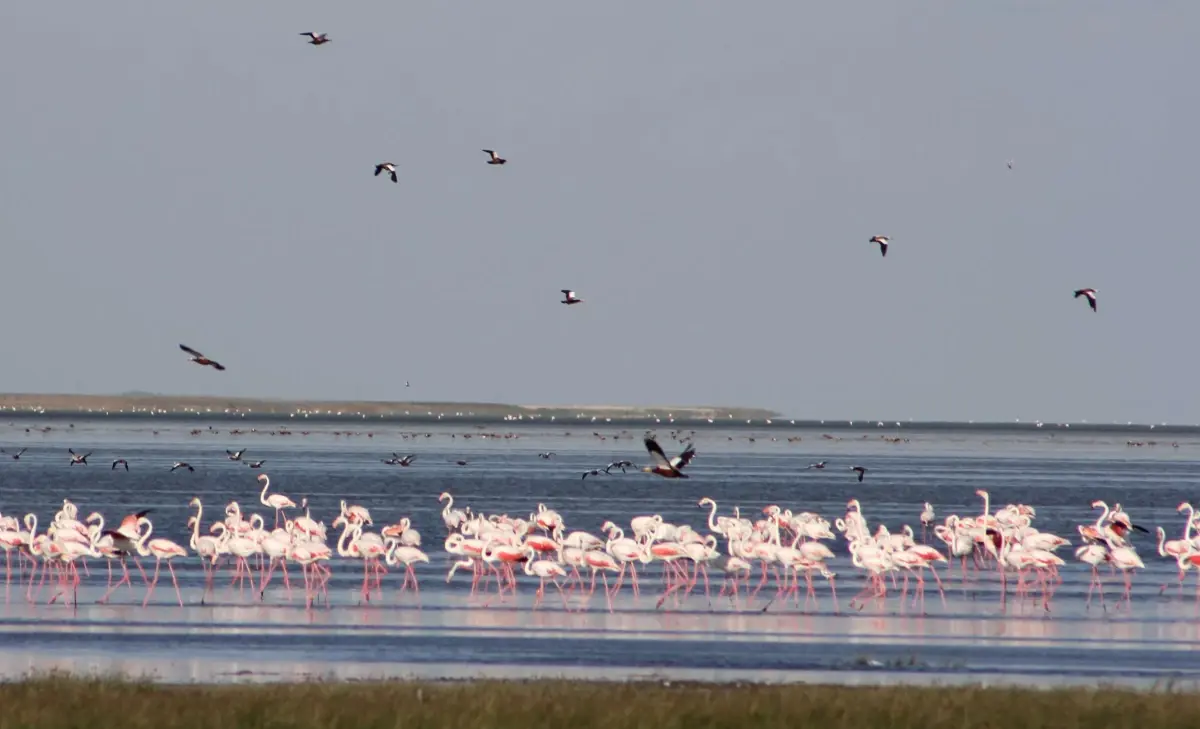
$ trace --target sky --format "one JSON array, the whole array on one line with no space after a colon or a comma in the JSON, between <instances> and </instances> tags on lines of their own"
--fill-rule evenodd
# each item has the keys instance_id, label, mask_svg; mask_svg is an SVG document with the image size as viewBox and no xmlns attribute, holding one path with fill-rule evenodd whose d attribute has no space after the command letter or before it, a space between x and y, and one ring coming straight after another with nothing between
<instances>
[{"instance_id":1,"label":"sky","mask_svg":"<svg viewBox=\"0 0 1200 729\"><path fill-rule=\"evenodd\" d=\"M792 0L567 3L529 0L334 4L309 0L167 4L63 1L0 6L6 38L1 46L0 287L0 392L131 392L260 397L483 401L531 404L708 404L770 407L792 417L1200 423L1200 389L1191 385L1200 345L1192 327L1192 277L1200 262L1190 231L1200 168L1198 3L1093 1L796 3ZM187 363L181 341L226 364L224 373ZM399 184L371 174L381 160L398 163ZM1071 293L1084 286L1099 290L1098 314ZM867 240L875 234L893 238L886 259ZM331 43L311 47L300 31L328 32ZM495 148L509 164L488 167L482 148ZM584 304L559 305L562 288L574 289Z\"/></svg>"}]
</instances>

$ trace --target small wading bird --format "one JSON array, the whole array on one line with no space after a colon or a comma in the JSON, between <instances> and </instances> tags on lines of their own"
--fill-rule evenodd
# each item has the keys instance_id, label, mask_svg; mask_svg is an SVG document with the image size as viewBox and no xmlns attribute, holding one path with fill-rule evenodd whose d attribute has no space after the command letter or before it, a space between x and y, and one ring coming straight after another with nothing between
<instances>
[{"instance_id":1,"label":"small wading bird","mask_svg":"<svg viewBox=\"0 0 1200 729\"><path fill-rule=\"evenodd\" d=\"M1097 293L1095 289L1089 288L1085 288L1074 291L1074 298L1078 298L1082 296L1086 297L1091 308L1094 312L1097 311Z\"/></svg>"},{"instance_id":2,"label":"small wading bird","mask_svg":"<svg viewBox=\"0 0 1200 729\"><path fill-rule=\"evenodd\" d=\"M256 461L249 461L245 464L250 468L255 469L261 468L265 464L265 460L260 460Z\"/></svg>"},{"instance_id":3,"label":"small wading bird","mask_svg":"<svg viewBox=\"0 0 1200 729\"><path fill-rule=\"evenodd\" d=\"M319 46L330 41L327 37L327 33L302 32L300 35L307 36L311 39L308 43Z\"/></svg>"},{"instance_id":4,"label":"small wading bird","mask_svg":"<svg viewBox=\"0 0 1200 729\"><path fill-rule=\"evenodd\" d=\"M564 299L560 303L571 305L579 303L583 301L581 298L576 297L575 292L568 290L561 290L564 295Z\"/></svg>"},{"instance_id":5,"label":"small wading bird","mask_svg":"<svg viewBox=\"0 0 1200 729\"><path fill-rule=\"evenodd\" d=\"M490 158L486 163L490 165L501 165L505 164L507 160L498 156L494 150L486 149L481 150L490 156Z\"/></svg>"},{"instance_id":6,"label":"small wading bird","mask_svg":"<svg viewBox=\"0 0 1200 729\"><path fill-rule=\"evenodd\" d=\"M858 466L853 466L850 470L857 472L857 481L862 482L868 469L864 467Z\"/></svg>"},{"instance_id":7,"label":"small wading bird","mask_svg":"<svg viewBox=\"0 0 1200 729\"><path fill-rule=\"evenodd\" d=\"M890 238L886 236L881 236L877 235L872 237L868 242L879 244L880 248L881 256L886 257Z\"/></svg>"},{"instance_id":8,"label":"small wading bird","mask_svg":"<svg viewBox=\"0 0 1200 729\"><path fill-rule=\"evenodd\" d=\"M126 459L117 459L112 462L111 470L115 470L118 465L122 465L127 472L129 469L129 465Z\"/></svg>"},{"instance_id":9,"label":"small wading bird","mask_svg":"<svg viewBox=\"0 0 1200 729\"><path fill-rule=\"evenodd\" d=\"M395 164L391 162L385 162L376 165L374 175L378 176L383 172L388 172L392 181L397 184L398 178Z\"/></svg>"},{"instance_id":10,"label":"small wading bird","mask_svg":"<svg viewBox=\"0 0 1200 729\"><path fill-rule=\"evenodd\" d=\"M412 454L401 457L394 452L391 459L383 459L383 462L388 465L397 465L405 467L410 466L417 456Z\"/></svg>"},{"instance_id":11,"label":"small wading bird","mask_svg":"<svg viewBox=\"0 0 1200 729\"><path fill-rule=\"evenodd\" d=\"M694 457L695 453L694 446L690 445L678 456L673 459L668 459L660 446L655 439L647 437L644 441L644 445L655 464L651 466L644 467L641 471L659 475L666 478L689 478L682 471Z\"/></svg>"},{"instance_id":12,"label":"small wading bird","mask_svg":"<svg viewBox=\"0 0 1200 729\"><path fill-rule=\"evenodd\" d=\"M71 458L70 465L87 465L87 459L91 454L91 452L81 455L77 454L70 448L68 450Z\"/></svg>"},{"instance_id":13,"label":"small wading bird","mask_svg":"<svg viewBox=\"0 0 1200 729\"><path fill-rule=\"evenodd\" d=\"M194 472L195 469L189 464L185 462L176 462L171 466L170 472L180 469L186 469L190 472Z\"/></svg>"},{"instance_id":14,"label":"small wading bird","mask_svg":"<svg viewBox=\"0 0 1200 729\"><path fill-rule=\"evenodd\" d=\"M0 448L0 453L3 453L7 455L10 455L13 460L19 460L21 455L26 452L27 448L22 448L17 452L13 454L7 454L7 452Z\"/></svg>"},{"instance_id":15,"label":"small wading bird","mask_svg":"<svg viewBox=\"0 0 1200 729\"><path fill-rule=\"evenodd\" d=\"M179 346L181 350L191 355L190 361L191 361L203 366L210 366L219 371L227 369L218 362L207 357L200 352L181 343Z\"/></svg>"},{"instance_id":16,"label":"small wading bird","mask_svg":"<svg viewBox=\"0 0 1200 729\"><path fill-rule=\"evenodd\" d=\"M245 448L235 451L226 450L227 456L229 460L234 461L240 461L246 449Z\"/></svg>"}]
</instances>

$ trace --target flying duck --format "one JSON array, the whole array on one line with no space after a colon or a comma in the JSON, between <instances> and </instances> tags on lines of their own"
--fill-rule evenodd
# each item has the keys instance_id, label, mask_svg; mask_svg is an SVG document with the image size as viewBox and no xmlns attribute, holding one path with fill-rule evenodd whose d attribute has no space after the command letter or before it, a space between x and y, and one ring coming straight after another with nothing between
<instances>
[{"instance_id":1,"label":"flying duck","mask_svg":"<svg viewBox=\"0 0 1200 729\"><path fill-rule=\"evenodd\" d=\"M560 303L568 305L572 305L584 301L580 298L576 297L575 292L571 290L561 290L564 295L564 299Z\"/></svg>"},{"instance_id":2,"label":"flying duck","mask_svg":"<svg viewBox=\"0 0 1200 729\"><path fill-rule=\"evenodd\" d=\"M864 467L858 466L853 466L850 470L857 472L857 481L862 482L868 469Z\"/></svg>"},{"instance_id":3,"label":"flying duck","mask_svg":"<svg viewBox=\"0 0 1200 729\"><path fill-rule=\"evenodd\" d=\"M821 461L816 463L810 464L806 469L823 469L827 466L827 461Z\"/></svg>"},{"instance_id":4,"label":"flying duck","mask_svg":"<svg viewBox=\"0 0 1200 729\"><path fill-rule=\"evenodd\" d=\"M189 464L185 462L175 462L171 468L169 472L173 472L178 469L184 468L193 473L195 469Z\"/></svg>"},{"instance_id":5,"label":"flying duck","mask_svg":"<svg viewBox=\"0 0 1200 729\"><path fill-rule=\"evenodd\" d=\"M385 162L376 165L374 175L378 176L385 171L389 173L391 179L394 183L398 182L398 178L395 164L391 162Z\"/></svg>"},{"instance_id":6,"label":"flying duck","mask_svg":"<svg viewBox=\"0 0 1200 729\"><path fill-rule=\"evenodd\" d=\"M240 461L246 449L245 448L235 451L230 451L227 449L226 451L228 459L232 461Z\"/></svg>"},{"instance_id":7,"label":"flying duck","mask_svg":"<svg viewBox=\"0 0 1200 729\"><path fill-rule=\"evenodd\" d=\"M247 461L246 464L249 468L256 469L261 468L265 462L265 460L260 460L256 461Z\"/></svg>"},{"instance_id":8,"label":"flying duck","mask_svg":"<svg viewBox=\"0 0 1200 729\"><path fill-rule=\"evenodd\" d=\"M17 452L13 454L7 454L7 452L0 448L0 453L3 453L7 455L11 455L12 460L19 460L21 455L28 449L26 448L22 448Z\"/></svg>"},{"instance_id":9,"label":"flying duck","mask_svg":"<svg viewBox=\"0 0 1200 729\"><path fill-rule=\"evenodd\" d=\"M498 156L494 150L486 149L481 150L490 156L490 158L486 163L490 165L501 165L505 164L507 160Z\"/></svg>"},{"instance_id":10,"label":"flying duck","mask_svg":"<svg viewBox=\"0 0 1200 729\"><path fill-rule=\"evenodd\" d=\"M77 454L70 448L68 449L71 460L70 465L87 465L87 459L91 454L91 452L81 455Z\"/></svg>"},{"instance_id":11,"label":"flying duck","mask_svg":"<svg viewBox=\"0 0 1200 729\"><path fill-rule=\"evenodd\" d=\"M191 361L203 366L210 366L219 371L227 369L218 362L207 357L200 352L181 343L179 346L181 350L191 355Z\"/></svg>"},{"instance_id":12,"label":"flying duck","mask_svg":"<svg viewBox=\"0 0 1200 729\"><path fill-rule=\"evenodd\" d=\"M112 462L111 470L115 470L118 465L122 465L127 472L129 468L128 462L124 459L118 459Z\"/></svg>"},{"instance_id":13,"label":"flying duck","mask_svg":"<svg viewBox=\"0 0 1200 729\"><path fill-rule=\"evenodd\" d=\"M1086 297L1091 308L1094 312L1097 311L1097 293L1095 289L1089 288L1085 288L1074 291L1074 298L1078 298L1082 296Z\"/></svg>"},{"instance_id":14,"label":"flying duck","mask_svg":"<svg viewBox=\"0 0 1200 729\"><path fill-rule=\"evenodd\" d=\"M886 257L888 246L890 241L890 237L875 235L868 241L871 243L877 243L880 247L881 256Z\"/></svg>"},{"instance_id":15,"label":"flying duck","mask_svg":"<svg viewBox=\"0 0 1200 729\"><path fill-rule=\"evenodd\" d=\"M678 456L673 459L668 459L661 447L653 438L648 437L643 440L645 446L655 464L651 466L643 467L642 471L659 475L666 478L689 478L682 471L694 457L695 453L694 446L690 445Z\"/></svg>"},{"instance_id":16,"label":"flying duck","mask_svg":"<svg viewBox=\"0 0 1200 729\"><path fill-rule=\"evenodd\" d=\"M299 35L311 37L309 43L317 46L331 41L327 37L327 33L303 32Z\"/></svg>"}]
</instances>

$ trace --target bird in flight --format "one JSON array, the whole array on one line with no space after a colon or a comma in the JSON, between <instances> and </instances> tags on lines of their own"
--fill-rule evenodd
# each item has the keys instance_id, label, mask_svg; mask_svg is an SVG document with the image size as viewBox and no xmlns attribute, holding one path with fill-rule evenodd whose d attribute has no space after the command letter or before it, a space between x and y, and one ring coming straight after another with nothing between
<instances>
[{"instance_id":1,"label":"bird in flight","mask_svg":"<svg viewBox=\"0 0 1200 729\"><path fill-rule=\"evenodd\" d=\"M330 40L325 33L301 32L300 35L310 37L310 44L318 46L331 41Z\"/></svg>"},{"instance_id":2,"label":"bird in flight","mask_svg":"<svg viewBox=\"0 0 1200 729\"><path fill-rule=\"evenodd\" d=\"M456 460L453 462L460 466L464 466L468 465L468 461L464 459L460 460Z\"/></svg>"},{"instance_id":3,"label":"bird in flight","mask_svg":"<svg viewBox=\"0 0 1200 729\"><path fill-rule=\"evenodd\" d=\"M176 462L171 466L170 472L183 468L187 469L190 472L194 472L195 469L189 464L185 462Z\"/></svg>"},{"instance_id":4,"label":"bird in flight","mask_svg":"<svg viewBox=\"0 0 1200 729\"><path fill-rule=\"evenodd\" d=\"M7 455L10 455L13 460L19 460L21 455L28 449L26 448L22 448L17 452L13 454L7 454L7 452L0 448L0 453L3 453Z\"/></svg>"},{"instance_id":5,"label":"bird in flight","mask_svg":"<svg viewBox=\"0 0 1200 729\"><path fill-rule=\"evenodd\" d=\"M1085 288L1074 291L1074 298L1078 298L1082 296L1086 297L1091 308L1094 312L1097 311L1097 293L1095 289L1089 288Z\"/></svg>"},{"instance_id":6,"label":"bird in flight","mask_svg":"<svg viewBox=\"0 0 1200 729\"><path fill-rule=\"evenodd\" d=\"M604 469L606 473L610 473L612 468L619 468L622 473L627 473L626 469L634 467L633 462L628 460L623 460L619 461L616 461L609 464Z\"/></svg>"},{"instance_id":7,"label":"bird in flight","mask_svg":"<svg viewBox=\"0 0 1200 729\"><path fill-rule=\"evenodd\" d=\"M180 349L186 353L192 355L189 361L191 361L203 366L210 366L219 371L227 369L218 362L207 357L200 352L183 344L179 344Z\"/></svg>"},{"instance_id":8,"label":"bird in flight","mask_svg":"<svg viewBox=\"0 0 1200 729\"><path fill-rule=\"evenodd\" d=\"M876 235L871 238L868 242L879 244L880 248L881 256L887 257L886 256L890 239L889 237Z\"/></svg>"},{"instance_id":9,"label":"bird in flight","mask_svg":"<svg viewBox=\"0 0 1200 729\"><path fill-rule=\"evenodd\" d=\"M234 461L240 461L246 449L245 448L235 451L226 450L227 456L229 460Z\"/></svg>"},{"instance_id":10,"label":"bird in flight","mask_svg":"<svg viewBox=\"0 0 1200 729\"><path fill-rule=\"evenodd\" d=\"M862 482L868 469L864 467L858 466L853 466L850 470L857 472L857 481Z\"/></svg>"},{"instance_id":11,"label":"bird in flight","mask_svg":"<svg viewBox=\"0 0 1200 729\"><path fill-rule=\"evenodd\" d=\"M77 454L70 448L68 449L71 460L70 465L87 465L87 459L91 454L91 452L81 455Z\"/></svg>"},{"instance_id":12,"label":"bird in flight","mask_svg":"<svg viewBox=\"0 0 1200 729\"><path fill-rule=\"evenodd\" d=\"M265 464L265 460L260 460L256 461L247 461L246 464L249 468L256 469L260 468Z\"/></svg>"},{"instance_id":13,"label":"bird in flight","mask_svg":"<svg viewBox=\"0 0 1200 729\"><path fill-rule=\"evenodd\" d=\"M823 469L827 466L827 461L821 461L816 463L810 464L806 469Z\"/></svg>"},{"instance_id":14,"label":"bird in flight","mask_svg":"<svg viewBox=\"0 0 1200 729\"><path fill-rule=\"evenodd\" d=\"M694 446L690 445L678 456L669 460L660 446L654 438L646 437L643 442L655 465L643 467L642 471L659 475L666 478L689 478L682 471L694 457L695 453Z\"/></svg>"},{"instance_id":15,"label":"bird in flight","mask_svg":"<svg viewBox=\"0 0 1200 729\"><path fill-rule=\"evenodd\" d=\"M127 472L129 469L129 463L124 459L118 459L112 462L111 470L115 470L118 465L122 465Z\"/></svg>"},{"instance_id":16,"label":"bird in flight","mask_svg":"<svg viewBox=\"0 0 1200 729\"><path fill-rule=\"evenodd\" d=\"M581 479L586 479L589 475L594 476L602 475L607 473L607 471L600 469L593 469L583 472Z\"/></svg>"},{"instance_id":17,"label":"bird in flight","mask_svg":"<svg viewBox=\"0 0 1200 729\"><path fill-rule=\"evenodd\" d=\"M539 458L543 459L548 460L554 457L555 453L553 452L544 452L538 454Z\"/></svg>"},{"instance_id":18,"label":"bird in flight","mask_svg":"<svg viewBox=\"0 0 1200 729\"><path fill-rule=\"evenodd\" d=\"M384 463L388 465L396 465L405 467L410 466L417 456L414 454L410 454L403 457L397 456L399 455L393 452L392 458L383 460Z\"/></svg>"},{"instance_id":19,"label":"bird in flight","mask_svg":"<svg viewBox=\"0 0 1200 729\"><path fill-rule=\"evenodd\" d=\"M575 292L571 290L561 290L564 295L564 299L560 303L568 305L578 304L584 300L575 296Z\"/></svg>"},{"instance_id":20,"label":"bird in flight","mask_svg":"<svg viewBox=\"0 0 1200 729\"><path fill-rule=\"evenodd\" d=\"M481 150L490 156L490 158L486 163L490 165L501 165L505 164L507 160L498 156L494 150L486 149Z\"/></svg>"},{"instance_id":21,"label":"bird in flight","mask_svg":"<svg viewBox=\"0 0 1200 729\"><path fill-rule=\"evenodd\" d=\"M398 177L396 171L396 165L391 162L385 162L376 165L374 175L378 176L383 172L388 172L391 178L394 183L398 182Z\"/></svg>"}]
</instances>

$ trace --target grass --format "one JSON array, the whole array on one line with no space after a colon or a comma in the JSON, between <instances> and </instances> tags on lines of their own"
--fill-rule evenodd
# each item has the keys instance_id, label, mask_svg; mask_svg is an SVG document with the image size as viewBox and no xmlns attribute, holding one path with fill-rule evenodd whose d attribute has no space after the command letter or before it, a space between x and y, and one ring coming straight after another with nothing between
<instances>
[{"instance_id":1,"label":"grass","mask_svg":"<svg viewBox=\"0 0 1200 729\"><path fill-rule=\"evenodd\" d=\"M435 729L627 729L789 728L850 729L1009 729L1195 728L1200 725L1200 694L1092 689L1043 690L964 688L863 688L808 685L726 685L552 681L433 683L421 682L272 684L268 685L160 685L145 681L48 675L0 684L0 729L49 728L132 729L300 727L318 729L422 728Z\"/></svg>"}]
</instances>

